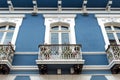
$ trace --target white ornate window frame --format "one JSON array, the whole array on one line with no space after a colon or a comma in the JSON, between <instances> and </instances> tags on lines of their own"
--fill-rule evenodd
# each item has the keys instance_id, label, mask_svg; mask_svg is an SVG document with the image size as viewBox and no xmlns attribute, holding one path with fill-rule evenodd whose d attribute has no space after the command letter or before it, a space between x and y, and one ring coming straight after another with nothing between
<instances>
[{"instance_id":1,"label":"white ornate window frame","mask_svg":"<svg viewBox=\"0 0 120 80\"><path fill-rule=\"evenodd\" d=\"M109 44L110 46L110 43L105 29L105 24L111 22L116 22L120 23L120 15L114 14L96 14L95 16L97 17L98 23L100 27L103 34L103 36L105 43L105 49L109 48L108 47Z\"/></svg>"},{"instance_id":2,"label":"white ornate window frame","mask_svg":"<svg viewBox=\"0 0 120 80\"><path fill-rule=\"evenodd\" d=\"M8 23L6 22L10 23L14 23L15 24L15 28L14 32L11 42L11 45L12 43L15 47L15 44L17 37L19 29L22 23L22 21L25 16L26 15L20 14L0 14L0 23Z\"/></svg>"},{"instance_id":3,"label":"white ornate window frame","mask_svg":"<svg viewBox=\"0 0 120 80\"><path fill-rule=\"evenodd\" d=\"M45 14L43 15L45 18L45 23L44 23L46 28L45 31L45 39L44 43L50 44L50 39L49 41L50 37L50 27L52 26L49 26L53 23L61 22L62 24L62 22L65 23L69 24L70 35L69 33L70 37L70 44L76 44L75 30L74 28L75 24L75 19L76 15L74 14Z\"/></svg>"}]
</instances>

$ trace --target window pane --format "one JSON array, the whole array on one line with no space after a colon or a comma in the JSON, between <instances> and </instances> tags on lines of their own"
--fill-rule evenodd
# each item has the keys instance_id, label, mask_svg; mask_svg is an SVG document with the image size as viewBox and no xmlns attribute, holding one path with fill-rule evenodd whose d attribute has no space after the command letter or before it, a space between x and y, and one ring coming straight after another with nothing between
<instances>
[{"instance_id":1,"label":"window pane","mask_svg":"<svg viewBox=\"0 0 120 80\"><path fill-rule=\"evenodd\" d=\"M53 30L58 30L59 27L57 26L55 26L50 28Z\"/></svg>"},{"instance_id":2,"label":"window pane","mask_svg":"<svg viewBox=\"0 0 120 80\"><path fill-rule=\"evenodd\" d=\"M14 30L16 28L13 26L9 26L9 30Z\"/></svg>"},{"instance_id":3,"label":"window pane","mask_svg":"<svg viewBox=\"0 0 120 80\"><path fill-rule=\"evenodd\" d=\"M117 36L120 42L120 33L117 33Z\"/></svg>"},{"instance_id":4,"label":"window pane","mask_svg":"<svg viewBox=\"0 0 120 80\"><path fill-rule=\"evenodd\" d=\"M115 31L116 30L120 30L120 27L114 26Z\"/></svg>"},{"instance_id":5,"label":"window pane","mask_svg":"<svg viewBox=\"0 0 120 80\"><path fill-rule=\"evenodd\" d=\"M5 30L6 26L0 26L0 30Z\"/></svg>"},{"instance_id":6,"label":"window pane","mask_svg":"<svg viewBox=\"0 0 120 80\"><path fill-rule=\"evenodd\" d=\"M4 42L4 43L9 44L7 43L11 42L12 36L13 36L13 32L7 32Z\"/></svg>"},{"instance_id":7,"label":"window pane","mask_svg":"<svg viewBox=\"0 0 120 80\"><path fill-rule=\"evenodd\" d=\"M106 26L105 29L107 30L111 30L111 26Z\"/></svg>"},{"instance_id":8,"label":"window pane","mask_svg":"<svg viewBox=\"0 0 120 80\"><path fill-rule=\"evenodd\" d=\"M51 44L58 44L58 33L51 33Z\"/></svg>"},{"instance_id":9,"label":"window pane","mask_svg":"<svg viewBox=\"0 0 120 80\"><path fill-rule=\"evenodd\" d=\"M63 26L62 25L61 30L68 30L68 27Z\"/></svg>"},{"instance_id":10,"label":"window pane","mask_svg":"<svg viewBox=\"0 0 120 80\"><path fill-rule=\"evenodd\" d=\"M115 40L113 33L107 33L109 40Z\"/></svg>"},{"instance_id":11,"label":"window pane","mask_svg":"<svg viewBox=\"0 0 120 80\"><path fill-rule=\"evenodd\" d=\"M0 32L0 43L1 41L3 36L3 32Z\"/></svg>"},{"instance_id":12,"label":"window pane","mask_svg":"<svg viewBox=\"0 0 120 80\"><path fill-rule=\"evenodd\" d=\"M64 43L68 44L69 42L69 34L67 33L62 33L62 44L66 44Z\"/></svg>"}]
</instances>

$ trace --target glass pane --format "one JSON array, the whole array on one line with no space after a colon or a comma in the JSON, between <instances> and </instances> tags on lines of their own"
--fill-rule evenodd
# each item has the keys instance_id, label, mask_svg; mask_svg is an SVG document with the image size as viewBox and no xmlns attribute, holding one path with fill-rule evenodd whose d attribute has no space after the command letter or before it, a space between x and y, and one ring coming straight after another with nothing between
<instances>
[{"instance_id":1,"label":"glass pane","mask_svg":"<svg viewBox=\"0 0 120 80\"><path fill-rule=\"evenodd\" d=\"M5 44L9 44L7 43L11 42L13 34L13 32L7 32L4 42Z\"/></svg>"},{"instance_id":2,"label":"glass pane","mask_svg":"<svg viewBox=\"0 0 120 80\"><path fill-rule=\"evenodd\" d=\"M120 30L120 27L116 26L114 26L115 31L116 30Z\"/></svg>"},{"instance_id":3,"label":"glass pane","mask_svg":"<svg viewBox=\"0 0 120 80\"><path fill-rule=\"evenodd\" d=\"M62 33L62 44L69 44L69 34L67 33Z\"/></svg>"},{"instance_id":4,"label":"glass pane","mask_svg":"<svg viewBox=\"0 0 120 80\"><path fill-rule=\"evenodd\" d=\"M58 33L51 33L51 44L58 44Z\"/></svg>"},{"instance_id":5,"label":"glass pane","mask_svg":"<svg viewBox=\"0 0 120 80\"><path fill-rule=\"evenodd\" d=\"M3 36L3 32L0 32L0 43L1 41Z\"/></svg>"},{"instance_id":6,"label":"glass pane","mask_svg":"<svg viewBox=\"0 0 120 80\"><path fill-rule=\"evenodd\" d=\"M13 26L9 26L9 30L14 30L16 28Z\"/></svg>"},{"instance_id":7,"label":"glass pane","mask_svg":"<svg viewBox=\"0 0 120 80\"><path fill-rule=\"evenodd\" d=\"M120 33L117 33L117 36L120 42Z\"/></svg>"},{"instance_id":8,"label":"glass pane","mask_svg":"<svg viewBox=\"0 0 120 80\"><path fill-rule=\"evenodd\" d=\"M111 26L106 26L105 29L107 30L111 30Z\"/></svg>"},{"instance_id":9,"label":"glass pane","mask_svg":"<svg viewBox=\"0 0 120 80\"><path fill-rule=\"evenodd\" d=\"M115 40L113 33L107 33L109 40Z\"/></svg>"},{"instance_id":10,"label":"glass pane","mask_svg":"<svg viewBox=\"0 0 120 80\"><path fill-rule=\"evenodd\" d=\"M53 30L58 30L59 27L57 26L55 26L50 28Z\"/></svg>"},{"instance_id":11,"label":"glass pane","mask_svg":"<svg viewBox=\"0 0 120 80\"><path fill-rule=\"evenodd\" d=\"M0 30L5 30L6 26L0 26Z\"/></svg>"},{"instance_id":12,"label":"glass pane","mask_svg":"<svg viewBox=\"0 0 120 80\"><path fill-rule=\"evenodd\" d=\"M61 30L68 30L68 27L63 26L62 25Z\"/></svg>"}]
</instances>

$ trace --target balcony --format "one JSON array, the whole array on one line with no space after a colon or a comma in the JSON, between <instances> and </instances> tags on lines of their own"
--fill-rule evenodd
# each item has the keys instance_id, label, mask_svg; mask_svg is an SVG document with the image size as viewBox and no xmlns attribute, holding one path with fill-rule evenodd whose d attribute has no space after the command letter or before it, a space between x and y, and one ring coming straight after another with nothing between
<instances>
[{"instance_id":1,"label":"balcony","mask_svg":"<svg viewBox=\"0 0 120 80\"><path fill-rule=\"evenodd\" d=\"M120 73L120 45L109 45L108 49L106 51L109 64L109 66L111 70L111 71L113 74L117 74Z\"/></svg>"},{"instance_id":2,"label":"balcony","mask_svg":"<svg viewBox=\"0 0 120 80\"><path fill-rule=\"evenodd\" d=\"M50 68L48 67L53 66L54 68L61 70L59 69L64 68L66 67L65 66L67 66L66 68L73 68L75 67L73 66L78 66L79 69L80 67L80 73L82 68L82 67L84 63L84 60L82 58L81 45L75 44L50 44L52 45L48 44L44 44L46 45L39 45L39 49L38 60L36 60L36 64L37 63L40 70L41 72L41 67ZM64 66L64 67L62 66L64 65ZM75 71L74 73L76 73Z\"/></svg>"},{"instance_id":3,"label":"balcony","mask_svg":"<svg viewBox=\"0 0 120 80\"><path fill-rule=\"evenodd\" d=\"M11 66L13 58L14 54L14 50L11 44L7 44L9 45L0 45L0 74L8 74L12 65Z\"/></svg>"}]
</instances>

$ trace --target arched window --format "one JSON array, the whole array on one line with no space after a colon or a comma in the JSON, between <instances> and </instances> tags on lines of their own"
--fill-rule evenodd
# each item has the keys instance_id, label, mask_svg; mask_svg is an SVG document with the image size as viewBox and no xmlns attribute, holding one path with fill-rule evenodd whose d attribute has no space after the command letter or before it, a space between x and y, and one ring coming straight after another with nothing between
<instances>
[{"instance_id":1,"label":"arched window","mask_svg":"<svg viewBox=\"0 0 120 80\"><path fill-rule=\"evenodd\" d=\"M69 44L70 43L69 38L69 33L70 31L68 26L60 25L59 24L56 26L52 26L50 30L51 37L50 38L50 43L53 44ZM61 24L62 24L62 23L61 22ZM63 22L63 24L64 24L64 23Z\"/></svg>"},{"instance_id":2,"label":"arched window","mask_svg":"<svg viewBox=\"0 0 120 80\"><path fill-rule=\"evenodd\" d=\"M4 23L0 23L0 43L3 44L7 44L12 41L13 35L14 34L15 26L17 24L13 23L5 22Z\"/></svg>"},{"instance_id":3,"label":"arched window","mask_svg":"<svg viewBox=\"0 0 120 80\"><path fill-rule=\"evenodd\" d=\"M109 26L105 26L105 28L109 41L110 44L120 44L120 26L116 25L114 23L112 24L107 25Z\"/></svg>"},{"instance_id":4,"label":"arched window","mask_svg":"<svg viewBox=\"0 0 120 80\"><path fill-rule=\"evenodd\" d=\"M44 15L45 19L45 28L46 26L45 35L45 39L44 43L49 44L76 44L75 29L74 30L75 23L75 19L76 15L72 14L68 15L69 14L65 15L67 14L63 15L60 15L62 14L54 15L46 14Z\"/></svg>"},{"instance_id":5,"label":"arched window","mask_svg":"<svg viewBox=\"0 0 120 80\"><path fill-rule=\"evenodd\" d=\"M96 14L95 16L97 17L98 23L101 29L105 43L105 49L108 49L108 45L113 44L120 44L120 29L119 31L120 27L120 15L112 14L107 15L109 14Z\"/></svg>"}]
</instances>

